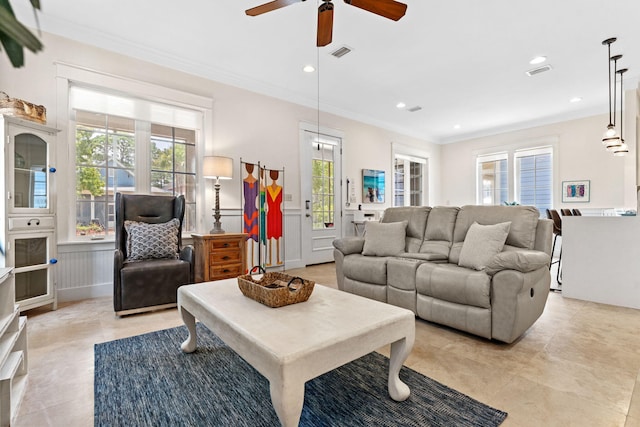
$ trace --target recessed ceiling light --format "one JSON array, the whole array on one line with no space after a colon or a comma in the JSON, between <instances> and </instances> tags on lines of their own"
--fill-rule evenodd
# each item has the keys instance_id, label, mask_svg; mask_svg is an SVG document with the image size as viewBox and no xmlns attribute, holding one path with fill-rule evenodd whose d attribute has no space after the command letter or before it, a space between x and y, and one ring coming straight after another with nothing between
<instances>
[{"instance_id":1,"label":"recessed ceiling light","mask_svg":"<svg viewBox=\"0 0 640 427\"><path fill-rule=\"evenodd\" d=\"M398 109L402 109L406 107L406 104L403 102L398 102L396 105L396 106Z\"/></svg>"},{"instance_id":2,"label":"recessed ceiling light","mask_svg":"<svg viewBox=\"0 0 640 427\"><path fill-rule=\"evenodd\" d=\"M570 99L569 102L573 103L577 103L582 101L582 98L580 97L574 97Z\"/></svg>"},{"instance_id":3,"label":"recessed ceiling light","mask_svg":"<svg viewBox=\"0 0 640 427\"><path fill-rule=\"evenodd\" d=\"M545 62L547 58L544 56L538 56L532 59L531 59L529 63L533 65L538 64Z\"/></svg>"},{"instance_id":4,"label":"recessed ceiling light","mask_svg":"<svg viewBox=\"0 0 640 427\"><path fill-rule=\"evenodd\" d=\"M311 65L307 65L303 67L303 71L309 73L311 73L315 71L315 67Z\"/></svg>"},{"instance_id":5,"label":"recessed ceiling light","mask_svg":"<svg viewBox=\"0 0 640 427\"><path fill-rule=\"evenodd\" d=\"M456 130L461 128L461 125L459 124L457 124L453 126L454 130L455 128Z\"/></svg>"}]
</instances>

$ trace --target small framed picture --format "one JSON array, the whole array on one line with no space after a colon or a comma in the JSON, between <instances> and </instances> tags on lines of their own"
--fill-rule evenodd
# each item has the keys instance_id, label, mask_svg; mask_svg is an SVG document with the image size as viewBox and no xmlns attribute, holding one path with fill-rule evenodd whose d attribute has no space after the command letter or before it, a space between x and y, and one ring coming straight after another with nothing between
<instances>
[{"instance_id":1,"label":"small framed picture","mask_svg":"<svg viewBox=\"0 0 640 427\"><path fill-rule=\"evenodd\" d=\"M590 202L590 180L577 180L575 181L562 181L562 203L585 202Z\"/></svg>"},{"instance_id":2,"label":"small framed picture","mask_svg":"<svg viewBox=\"0 0 640 427\"><path fill-rule=\"evenodd\" d=\"M363 203L384 203L385 199L385 172L380 170L362 169L363 181Z\"/></svg>"}]
</instances>

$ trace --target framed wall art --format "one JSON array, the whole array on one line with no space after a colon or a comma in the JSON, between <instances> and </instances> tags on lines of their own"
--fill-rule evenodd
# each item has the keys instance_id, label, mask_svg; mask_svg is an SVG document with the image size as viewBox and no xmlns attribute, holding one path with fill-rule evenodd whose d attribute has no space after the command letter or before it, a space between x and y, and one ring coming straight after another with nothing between
<instances>
[{"instance_id":1,"label":"framed wall art","mask_svg":"<svg viewBox=\"0 0 640 427\"><path fill-rule=\"evenodd\" d=\"M583 202L590 202L590 180L577 180L575 181L562 181L562 203Z\"/></svg>"},{"instance_id":2,"label":"framed wall art","mask_svg":"<svg viewBox=\"0 0 640 427\"><path fill-rule=\"evenodd\" d=\"M384 203L385 199L385 173L384 171L368 169L362 169L363 187L363 203Z\"/></svg>"}]
</instances>

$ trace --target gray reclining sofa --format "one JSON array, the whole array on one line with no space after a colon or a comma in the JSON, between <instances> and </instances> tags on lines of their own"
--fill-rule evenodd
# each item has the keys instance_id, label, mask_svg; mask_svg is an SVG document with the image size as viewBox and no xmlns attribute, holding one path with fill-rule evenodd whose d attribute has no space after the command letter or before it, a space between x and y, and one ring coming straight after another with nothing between
<instances>
[{"instance_id":1,"label":"gray reclining sofa","mask_svg":"<svg viewBox=\"0 0 640 427\"><path fill-rule=\"evenodd\" d=\"M549 265L551 257L552 221L539 218L539 210L530 206L469 206L459 207L399 207L386 209L381 223L367 223L365 237L347 237L333 241L338 285L341 290L409 309L422 319L445 325L483 337L511 343L524 333L542 314L549 291L550 281Z\"/></svg>"}]
</instances>

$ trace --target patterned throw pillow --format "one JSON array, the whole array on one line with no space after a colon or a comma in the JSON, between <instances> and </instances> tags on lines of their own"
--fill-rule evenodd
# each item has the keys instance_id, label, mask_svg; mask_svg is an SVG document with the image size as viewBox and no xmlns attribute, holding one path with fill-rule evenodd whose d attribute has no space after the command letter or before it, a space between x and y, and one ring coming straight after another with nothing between
<instances>
[{"instance_id":1,"label":"patterned throw pillow","mask_svg":"<svg viewBox=\"0 0 640 427\"><path fill-rule=\"evenodd\" d=\"M165 223L154 224L132 221L125 221L125 229L127 233L127 240L126 244L128 261L136 261L150 259L178 258L178 242L179 220L175 218Z\"/></svg>"}]
</instances>

